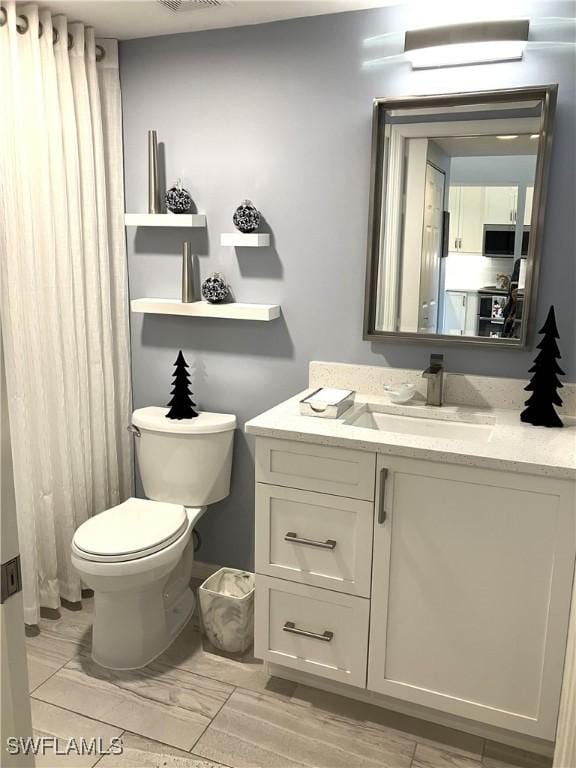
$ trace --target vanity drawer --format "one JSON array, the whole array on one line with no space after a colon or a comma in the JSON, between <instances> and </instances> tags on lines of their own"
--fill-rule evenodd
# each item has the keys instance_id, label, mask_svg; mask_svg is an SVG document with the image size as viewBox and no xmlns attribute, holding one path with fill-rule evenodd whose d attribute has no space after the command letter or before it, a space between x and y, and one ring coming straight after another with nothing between
<instances>
[{"instance_id":1,"label":"vanity drawer","mask_svg":"<svg viewBox=\"0 0 576 768\"><path fill-rule=\"evenodd\" d=\"M370 596L373 519L373 503L366 501L259 483L256 489L256 569L259 573L366 597Z\"/></svg>"},{"instance_id":2,"label":"vanity drawer","mask_svg":"<svg viewBox=\"0 0 576 768\"><path fill-rule=\"evenodd\" d=\"M256 481L260 482L366 500L373 501L375 481L375 454L366 452L293 441L262 438L258 438L256 445Z\"/></svg>"},{"instance_id":3,"label":"vanity drawer","mask_svg":"<svg viewBox=\"0 0 576 768\"><path fill-rule=\"evenodd\" d=\"M256 574L255 655L265 660L334 680L365 688L366 681L369 614L369 600Z\"/></svg>"}]
</instances>

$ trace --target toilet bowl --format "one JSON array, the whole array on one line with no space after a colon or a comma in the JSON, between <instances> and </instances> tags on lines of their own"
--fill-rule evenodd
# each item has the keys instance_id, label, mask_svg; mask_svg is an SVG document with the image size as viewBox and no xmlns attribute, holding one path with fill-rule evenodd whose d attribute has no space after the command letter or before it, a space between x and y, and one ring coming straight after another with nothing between
<instances>
[{"instance_id":1,"label":"toilet bowl","mask_svg":"<svg viewBox=\"0 0 576 768\"><path fill-rule=\"evenodd\" d=\"M233 436L237 420L233 415L202 413L195 419L173 422L165 418L166 408L144 408L133 412L132 429L136 435L136 451L145 493L149 499L132 498L91 518L80 526L74 535L71 551L72 563L86 585L94 591L94 609L92 657L100 666L125 670L140 668L161 654L174 640L194 612L195 598L189 585L193 560L192 529L209 505L229 494Z\"/></svg>"}]
</instances>

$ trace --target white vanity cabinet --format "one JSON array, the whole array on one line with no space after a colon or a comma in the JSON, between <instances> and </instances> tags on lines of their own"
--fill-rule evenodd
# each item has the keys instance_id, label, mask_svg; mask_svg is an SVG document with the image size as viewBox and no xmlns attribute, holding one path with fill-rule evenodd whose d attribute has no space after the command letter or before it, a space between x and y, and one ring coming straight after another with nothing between
<instances>
[{"instance_id":1,"label":"white vanity cabinet","mask_svg":"<svg viewBox=\"0 0 576 768\"><path fill-rule=\"evenodd\" d=\"M344 682L390 708L399 699L415 713L422 707L542 739L553 740L560 696L576 544L573 482L538 476L383 455L365 451L258 436L256 447L256 656L287 669L287 676L306 672L335 684Z\"/></svg>"}]
</instances>

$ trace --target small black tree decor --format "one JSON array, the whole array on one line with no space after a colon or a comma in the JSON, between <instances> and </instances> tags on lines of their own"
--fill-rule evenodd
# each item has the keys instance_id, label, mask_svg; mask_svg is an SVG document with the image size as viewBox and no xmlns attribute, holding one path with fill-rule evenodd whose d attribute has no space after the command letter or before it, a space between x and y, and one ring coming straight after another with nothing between
<instances>
[{"instance_id":1,"label":"small black tree decor","mask_svg":"<svg viewBox=\"0 0 576 768\"><path fill-rule=\"evenodd\" d=\"M166 415L166 418L178 420L194 418L199 415L193 408L197 405L192 401L189 380L189 375L186 369L189 367L183 355L181 349L174 364L175 368L173 379L172 398L168 404L170 409Z\"/></svg>"},{"instance_id":2,"label":"small black tree decor","mask_svg":"<svg viewBox=\"0 0 576 768\"><path fill-rule=\"evenodd\" d=\"M551 305L545 324L538 332L544 336L536 348L540 350L529 372L534 374L530 382L524 389L532 392L531 397L525 402L526 408L521 414L521 421L537 426L554 427L563 427L563 423L555 411L554 405L561 406L563 401L556 391L563 386L558 378L558 374L563 375L564 373L556 361L561 355L556 341L559 337L555 316L554 307Z\"/></svg>"}]
</instances>

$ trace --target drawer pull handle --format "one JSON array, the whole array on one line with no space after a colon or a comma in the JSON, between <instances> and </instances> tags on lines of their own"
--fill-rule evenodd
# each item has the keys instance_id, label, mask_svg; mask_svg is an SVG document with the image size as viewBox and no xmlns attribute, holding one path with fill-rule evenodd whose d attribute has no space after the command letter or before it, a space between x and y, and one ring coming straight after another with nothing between
<instances>
[{"instance_id":1,"label":"drawer pull handle","mask_svg":"<svg viewBox=\"0 0 576 768\"><path fill-rule=\"evenodd\" d=\"M334 638L334 633L330 631L325 631L321 634L297 628L294 623L289 621L284 624L283 631L323 641L329 642Z\"/></svg>"},{"instance_id":2,"label":"drawer pull handle","mask_svg":"<svg viewBox=\"0 0 576 768\"><path fill-rule=\"evenodd\" d=\"M284 537L284 540L299 544L315 547L323 549L334 550L336 547L337 541L329 539L325 541L319 541L300 537L294 532L287 532Z\"/></svg>"}]
</instances>

